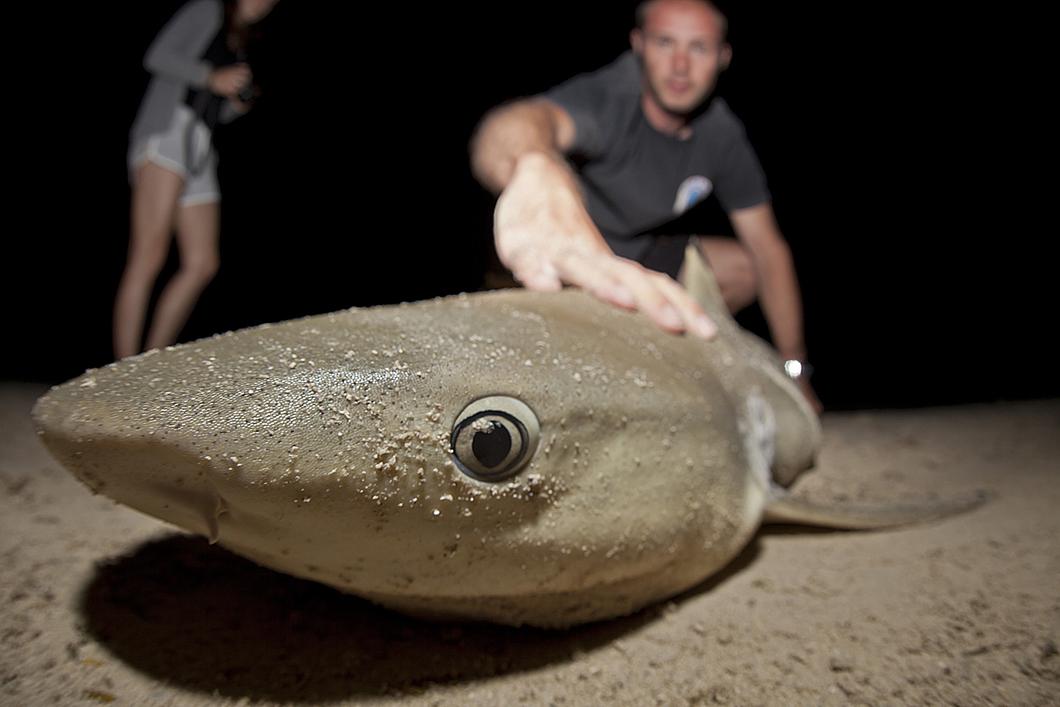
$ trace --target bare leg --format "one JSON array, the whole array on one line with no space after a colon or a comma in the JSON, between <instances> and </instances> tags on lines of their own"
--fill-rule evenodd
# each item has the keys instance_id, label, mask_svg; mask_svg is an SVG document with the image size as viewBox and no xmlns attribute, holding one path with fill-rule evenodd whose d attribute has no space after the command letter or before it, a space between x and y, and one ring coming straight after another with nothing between
<instances>
[{"instance_id":1,"label":"bare leg","mask_svg":"<svg viewBox=\"0 0 1060 707\"><path fill-rule=\"evenodd\" d=\"M201 293L213 278L219 266L218 242L219 238L219 205L217 201L181 207L177 215L177 240L180 257L180 267L161 294L147 339L147 348L160 348L174 343L188 319Z\"/></svg>"},{"instance_id":2,"label":"bare leg","mask_svg":"<svg viewBox=\"0 0 1060 707\"><path fill-rule=\"evenodd\" d=\"M718 237L697 237L697 244L713 271L723 298L730 311L734 314L751 304L757 298L757 277L751 257L743 245L733 239Z\"/></svg>"},{"instance_id":3,"label":"bare leg","mask_svg":"<svg viewBox=\"0 0 1060 707\"><path fill-rule=\"evenodd\" d=\"M113 341L115 357L120 359L139 352L146 311L151 290L167 256L178 197L183 188L184 180L180 175L148 161L138 169L134 177L131 202L131 233L128 257L116 297L113 324Z\"/></svg>"}]
</instances>

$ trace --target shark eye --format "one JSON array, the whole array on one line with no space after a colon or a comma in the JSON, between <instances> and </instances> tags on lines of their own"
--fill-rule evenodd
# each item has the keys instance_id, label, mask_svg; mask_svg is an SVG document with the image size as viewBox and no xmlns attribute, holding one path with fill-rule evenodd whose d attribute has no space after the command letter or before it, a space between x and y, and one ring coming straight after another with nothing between
<instances>
[{"instance_id":1,"label":"shark eye","mask_svg":"<svg viewBox=\"0 0 1060 707\"><path fill-rule=\"evenodd\" d=\"M517 473L533 456L540 434L539 424L535 414L525 403L507 396L492 396L476 400L465 408L456 419L451 435L450 446L457 465L466 474L480 481L498 481Z\"/></svg>"}]
</instances>

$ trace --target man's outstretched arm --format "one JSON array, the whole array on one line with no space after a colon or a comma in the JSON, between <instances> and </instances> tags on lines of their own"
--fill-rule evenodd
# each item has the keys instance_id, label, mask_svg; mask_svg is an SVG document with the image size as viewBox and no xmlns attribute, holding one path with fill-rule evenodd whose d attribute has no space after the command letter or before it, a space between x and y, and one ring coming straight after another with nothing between
<instances>
[{"instance_id":1,"label":"man's outstretched arm","mask_svg":"<svg viewBox=\"0 0 1060 707\"><path fill-rule=\"evenodd\" d=\"M623 308L643 310L662 328L675 332L688 331L709 339L716 328L690 296L672 278L615 255L593 223L585 207L576 178L564 156L574 143L575 125L569 114L561 107L543 98L522 100L493 109L483 118L471 142L471 164L474 175L486 188L499 195L494 216L495 245L500 259L529 290L557 290L565 283L582 288L604 300Z\"/></svg>"},{"instance_id":2,"label":"man's outstretched arm","mask_svg":"<svg viewBox=\"0 0 1060 707\"><path fill-rule=\"evenodd\" d=\"M803 331L803 314L800 290L790 249L777 224L771 204L765 204L733 211L730 215L735 232L750 254L756 273L758 285L758 298L770 329L775 347L783 358L806 361L806 350ZM811 406L819 413L823 407L806 378L799 378L798 383Z\"/></svg>"}]
</instances>

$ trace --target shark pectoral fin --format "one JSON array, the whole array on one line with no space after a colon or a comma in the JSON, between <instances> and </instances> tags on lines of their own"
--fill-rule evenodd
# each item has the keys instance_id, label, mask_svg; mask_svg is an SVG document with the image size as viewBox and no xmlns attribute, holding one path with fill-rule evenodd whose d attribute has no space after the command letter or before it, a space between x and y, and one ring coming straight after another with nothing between
<instances>
[{"instance_id":1,"label":"shark pectoral fin","mask_svg":"<svg viewBox=\"0 0 1060 707\"><path fill-rule=\"evenodd\" d=\"M762 524L793 524L842 529L878 529L920 523L947 517L976 508L991 498L992 494L985 491L977 491L959 495L949 499L908 503L866 504L822 504L792 496L782 489L775 487L771 500L766 506Z\"/></svg>"},{"instance_id":2,"label":"shark pectoral fin","mask_svg":"<svg viewBox=\"0 0 1060 707\"><path fill-rule=\"evenodd\" d=\"M821 429L817 416L799 389L785 374L780 357L765 340L743 329L733 318L724 301L714 274L697 246L690 243L686 248L680 279L689 293L721 329L739 341L742 360L761 373L758 377L762 392L776 419L776 436L771 463L774 480L785 486L790 485L800 473L813 465L816 452L821 447Z\"/></svg>"}]
</instances>

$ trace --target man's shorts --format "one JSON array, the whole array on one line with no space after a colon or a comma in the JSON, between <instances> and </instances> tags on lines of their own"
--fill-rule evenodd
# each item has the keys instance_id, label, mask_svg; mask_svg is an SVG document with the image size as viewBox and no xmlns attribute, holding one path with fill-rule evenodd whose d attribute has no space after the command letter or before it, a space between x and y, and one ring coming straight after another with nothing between
<instances>
[{"instance_id":1,"label":"man's shorts","mask_svg":"<svg viewBox=\"0 0 1060 707\"><path fill-rule=\"evenodd\" d=\"M166 132L151 135L130 146L128 161L130 181L134 178L137 169L148 161L184 177L185 185L180 197L180 206L186 206L220 201L220 194L216 171L217 155L212 146L210 129L186 106L179 105Z\"/></svg>"}]
</instances>

